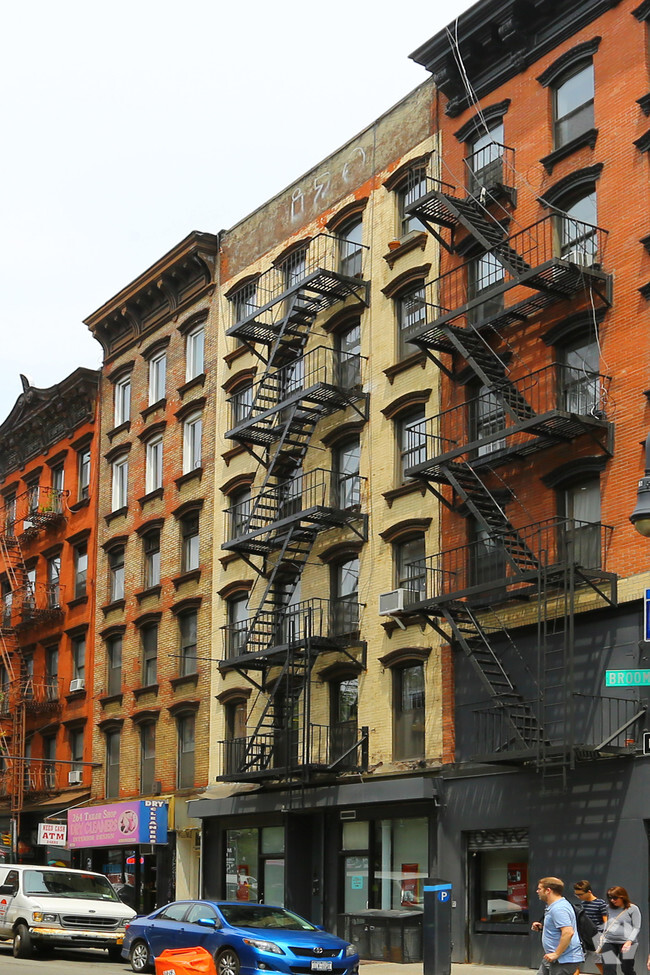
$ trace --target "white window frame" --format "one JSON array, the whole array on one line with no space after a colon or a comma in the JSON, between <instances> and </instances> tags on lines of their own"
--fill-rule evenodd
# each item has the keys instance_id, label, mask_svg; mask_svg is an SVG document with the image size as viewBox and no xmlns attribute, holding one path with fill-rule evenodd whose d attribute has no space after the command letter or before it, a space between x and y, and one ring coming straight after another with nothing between
<instances>
[{"instance_id":1,"label":"white window frame","mask_svg":"<svg viewBox=\"0 0 650 975\"><path fill-rule=\"evenodd\" d=\"M146 455L145 489L147 495L163 486L163 438L161 434L150 439L145 445Z\"/></svg>"},{"instance_id":2,"label":"white window frame","mask_svg":"<svg viewBox=\"0 0 650 975\"><path fill-rule=\"evenodd\" d=\"M186 474L201 467L202 461L202 415L199 411L187 416L183 423L183 473Z\"/></svg>"},{"instance_id":3,"label":"white window frame","mask_svg":"<svg viewBox=\"0 0 650 975\"><path fill-rule=\"evenodd\" d=\"M186 381L190 381L200 375L204 372L205 359L205 326L202 324L195 327L187 333L186 340Z\"/></svg>"},{"instance_id":4,"label":"white window frame","mask_svg":"<svg viewBox=\"0 0 650 975\"><path fill-rule=\"evenodd\" d=\"M112 512L117 510L128 505L128 455L121 455L112 462Z\"/></svg>"},{"instance_id":5,"label":"white window frame","mask_svg":"<svg viewBox=\"0 0 650 975\"><path fill-rule=\"evenodd\" d=\"M149 405L152 405L165 397L166 383L166 352L163 351L153 356L149 361Z\"/></svg>"},{"instance_id":6,"label":"white window frame","mask_svg":"<svg viewBox=\"0 0 650 975\"><path fill-rule=\"evenodd\" d=\"M114 426L116 427L126 422L130 419L131 396L131 380L130 376L124 376L116 381L114 388Z\"/></svg>"}]
</instances>

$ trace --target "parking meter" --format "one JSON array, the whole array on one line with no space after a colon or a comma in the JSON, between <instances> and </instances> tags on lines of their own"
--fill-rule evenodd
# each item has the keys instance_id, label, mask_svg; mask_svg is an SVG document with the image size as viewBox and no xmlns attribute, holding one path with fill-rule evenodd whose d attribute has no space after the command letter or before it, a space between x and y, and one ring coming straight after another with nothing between
<instances>
[{"instance_id":1,"label":"parking meter","mask_svg":"<svg viewBox=\"0 0 650 975\"><path fill-rule=\"evenodd\" d=\"M448 882L435 877L424 881L423 946L423 967L424 975L451 975L451 927L452 885Z\"/></svg>"}]
</instances>

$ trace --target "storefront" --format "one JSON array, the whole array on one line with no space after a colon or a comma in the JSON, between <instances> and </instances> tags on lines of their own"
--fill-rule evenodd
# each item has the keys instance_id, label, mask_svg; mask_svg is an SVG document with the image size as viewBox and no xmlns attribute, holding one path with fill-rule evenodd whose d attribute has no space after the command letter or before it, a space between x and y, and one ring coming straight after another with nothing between
<instances>
[{"instance_id":1,"label":"storefront","mask_svg":"<svg viewBox=\"0 0 650 975\"><path fill-rule=\"evenodd\" d=\"M168 832L168 801L151 799L76 808L68 810L68 848L73 851L73 866L103 872L116 888L122 899L140 913L145 914L173 899L174 857L174 845Z\"/></svg>"}]
</instances>

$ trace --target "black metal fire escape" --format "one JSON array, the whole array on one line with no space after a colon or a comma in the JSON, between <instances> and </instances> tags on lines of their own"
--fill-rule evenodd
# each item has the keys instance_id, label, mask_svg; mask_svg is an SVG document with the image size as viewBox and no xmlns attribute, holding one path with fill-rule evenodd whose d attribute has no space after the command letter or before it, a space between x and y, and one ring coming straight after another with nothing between
<instances>
[{"instance_id":1,"label":"black metal fire escape","mask_svg":"<svg viewBox=\"0 0 650 975\"><path fill-rule=\"evenodd\" d=\"M226 436L245 447L260 465L255 494L227 511L224 550L238 553L259 574L251 617L238 627L226 626L226 653L220 671L236 670L257 688L255 727L247 737L224 741L224 779L261 778L306 779L313 770L331 767L334 758L310 719L310 674L317 655L325 649L343 649L347 641L337 634L326 599L294 602L300 579L319 532L346 524L364 538L365 522L358 505L341 506L332 471L303 468L316 426L327 415L351 407L365 417L366 399L360 384L360 357L336 352L331 347L307 347L318 314L345 300L365 307L368 299L368 283L339 271L338 239L320 234L294 252L288 263L273 268L257 281L257 304L227 331L249 345L263 363L262 377L256 384L250 407Z\"/></svg>"},{"instance_id":2,"label":"black metal fire escape","mask_svg":"<svg viewBox=\"0 0 650 975\"><path fill-rule=\"evenodd\" d=\"M574 758L567 747L553 750L544 702L558 688L557 666L544 658L532 683L538 685L535 700L524 700L504 662L516 649L494 606L513 606L515 600L536 600L541 640L545 641L550 602L560 590L571 593L570 618L576 585L590 585L603 601L616 603L616 577L605 570L602 556L606 527L570 524L554 518L542 523L516 528L504 509L517 501L497 473L499 466L586 434L608 453L610 428L603 408L607 378L599 375L575 376L559 363L523 376L521 360L513 359L504 334L509 325L523 326L527 319L548 306L590 292L592 301L608 303L610 281L601 264L605 234L600 228L572 221L569 236L581 246L563 252L558 246L558 215L552 215L517 233L507 234L512 212L502 201L515 199L515 192L504 193L505 147L494 147L494 155L503 154L498 171L501 182L462 196L446 184L430 179L427 192L408 207L450 253L475 253L490 261L493 272L489 287L471 290L471 262L448 272L419 291L422 313L406 335L456 384L467 386L468 369L480 391L473 401L466 399L413 430L413 463L406 474L423 482L448 510L462 514L473 522L475 541L426 560L426 596L413 594L408 611L425 616L434 627L468 656L491 702L491 728L478 739L491 757L532 759L545 774L555 764L565 769ZM599 534L588 557L579 545L580 528ZM572 705L565 693L565 711Z\"/></svg>"}]
</instances>

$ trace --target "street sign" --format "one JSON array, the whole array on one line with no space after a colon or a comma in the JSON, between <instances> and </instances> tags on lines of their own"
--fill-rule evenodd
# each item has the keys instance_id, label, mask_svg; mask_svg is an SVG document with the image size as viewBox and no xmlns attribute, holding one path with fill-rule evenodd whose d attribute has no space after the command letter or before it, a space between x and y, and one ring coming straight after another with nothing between
<instances>
[{"instance_id":1,"label":"street sign","mask_svg":"<svg viewBox=\"0 0 650 975\"><path fill-rule=\"evenodd\" d=\"M634 670L610 670L606 671L606 678L605 682L607 687L622 686L650 686L650 669L636 669Z\"/></svg>"},{"instance_id":2,"label":"street sign","mask_svg":"<svg viewBox=\"0 0 650 975\"><path fill-rule=\"evenodd\" d=\"M650 589L646 589L644 597L644 638L645 642L650 642Z\"/></svg>"}]
</instances>

